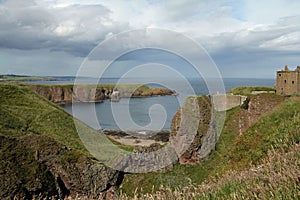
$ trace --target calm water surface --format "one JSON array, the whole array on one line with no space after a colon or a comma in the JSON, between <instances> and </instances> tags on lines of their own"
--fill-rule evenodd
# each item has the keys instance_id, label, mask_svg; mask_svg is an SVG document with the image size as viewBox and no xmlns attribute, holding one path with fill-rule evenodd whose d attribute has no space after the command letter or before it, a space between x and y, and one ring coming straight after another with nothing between
<instances>
[{"instance_id":1,"label":"calm water surface","mask_svg":"<svg viewBox=\"0 0 300 200\"><path fill-rule=\"evenodd\" d=\"M102 103L80 103L76 105L81 111L79 116L77 116L79 119L92 127L96 129L104 128L105 129L119 129L118 125L114 119L112 111L112 106L114 106L115 114L118 114L118 118L125 120L129 117L117 111L126 109L129 110L130 116L133 122L140 126L145 126L151 122L149 114L149 109L154 105L158 104L162 106L167 115L165 123L163 125L163 129L169 130L172 118L179 108L180 104L178 98L190 95L186 90L186 88L182 87L180 82L172 82L180 96L163 96L140 98L131 98L128 105L128 99L123 99L119 102L115 102L105 101ZM224 79L225 90L227 91L238 86L261 86L274 87L275 81L274 79ZM196 95L208 94L208 91L203 80L193 79L189 79L190 83L195 91ZM66 104L61 106L68 112L72 114L72 104ZM102 79L100 83L115 83L118 79L113 79ZM153 116L160 116L162 111L161 109L152 109ZM91 112L91 104L96 107L95 108L97 119L93 119ZM51 81L50 83L73 83L71 79L67 81L59 81L55 82ZM155 84L147 84L152 87L160 87ZM126 128L130 129L131 126L129 122ZM44 83L43 81L38 83Z\"/></svg>"}]
</instances>

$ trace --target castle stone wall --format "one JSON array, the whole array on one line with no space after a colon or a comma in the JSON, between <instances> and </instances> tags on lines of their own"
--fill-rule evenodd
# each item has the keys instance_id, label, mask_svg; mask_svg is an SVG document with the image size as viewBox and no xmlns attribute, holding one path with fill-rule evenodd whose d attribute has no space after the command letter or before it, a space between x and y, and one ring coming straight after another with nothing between
<instances>
[{"instance_id":1,"label":"castle stone wall","mask_svg":"<svg viewBox=\"0 0 300 200\"><path fill-rule=\"evenodd\" d=\"M244 101L245 101L247 97L245 96L239 95L221 94L215 94L217 95L212 95L213 105L215 110L220 111L225 111L235 107L238 106L242 105Z\"/></svg>"},{"instance_id":2,"label":"castle stone wall","mask_svg":"<svg viewBox=\"0 0 300 200\"><path fill-rule=\"evenodd\" d=\"M277 70L276 87L276 93L278 94L285 95L300 94L300 67L298 66L296 70L293 71L289 70L287 66L286 66L284 70L278 71Z\"/></svg>"}]
</instances>

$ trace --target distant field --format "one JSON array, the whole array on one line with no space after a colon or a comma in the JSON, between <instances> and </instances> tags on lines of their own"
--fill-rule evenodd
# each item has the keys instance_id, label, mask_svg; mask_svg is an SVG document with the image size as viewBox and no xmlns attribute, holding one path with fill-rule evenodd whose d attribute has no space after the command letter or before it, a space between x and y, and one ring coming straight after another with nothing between
<instances>
[{"instance_id":1,"label":"distant field","mask_svg":"<svg viewBox=\"0 0 300 200\"><path fill-rule=\"evenodd\" d=\"M258 93L275 93L275 88L272 88L260 86L240 86L242 87L238 87L233 89L227 92L235 95L250 95Z\"/></svg>"},{"instance_id":2,"label":"distant field","mask_svg":"<svg viewBox=\"0 0 300 200\"><path fill-rule=\"evenodd\" d=\"M56 80L55 78L51 77L45 77L35 76L19 75L0 75L0 81L49 81Z\"/></svg>"}]
</instances>

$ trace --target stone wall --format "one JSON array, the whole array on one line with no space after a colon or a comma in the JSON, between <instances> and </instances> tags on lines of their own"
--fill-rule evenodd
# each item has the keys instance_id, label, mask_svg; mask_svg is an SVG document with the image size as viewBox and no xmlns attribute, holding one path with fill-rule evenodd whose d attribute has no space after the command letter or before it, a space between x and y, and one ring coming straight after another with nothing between
<instances>
[{"instance_id":1,"label":"stone wall","mask_svg":"<svg viewBox=\"0 0 300 200\"><path fill-rule=\"evenodd\" d=\"M246 96L239 95L221 94L211 95L213 104L215 110L220 111L225 111L235 107L238 106L242 105L243 103L247 98Z\"/></svg>"}]
</instances>

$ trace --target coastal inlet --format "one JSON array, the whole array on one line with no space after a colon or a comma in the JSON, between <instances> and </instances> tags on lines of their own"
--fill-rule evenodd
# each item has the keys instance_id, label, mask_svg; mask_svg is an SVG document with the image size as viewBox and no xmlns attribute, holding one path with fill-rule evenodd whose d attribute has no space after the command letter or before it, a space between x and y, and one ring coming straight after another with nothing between
<instances>
[{"instance_id":1,"label":"coastal inlet","mask_svg":"<svg viewBox=\"0 0 300 200\"><path fill-rule=\"evenodd\" d=\"M145 126L151 122L149 114L149 110L153 105L158 104L162 106L165 109L167 116L166 120L162 128L164 130L169 130L172 119L178 109L179 109L180 105L176 97L177 93L172 90L164 88L156 88L138 84L121 84L123 85L107 84L91 85L89 84L73 87L73 84L34 84L36 85L28 85L33 91L51 101L59 104L68 112L72 115L72 99L75 100L76 106L80 108L80 114L77 118L96 130L103 129L120 129L116 122L112 112L112 106L114 106L116 110L120 110L129 109L130 115L134 123L140 126ZM121 112L117 112L119 119L120 117L123 121L129 118ZM152 110L154 116L159 117L161 110L158 108ZM114 92L118 91L118 99L111 100L111 96ZM96 111L97 119L91 118L91 112L93 112L92 107ZM125 130L133 130L129 123ZM129 96L130 98L128 103Z\"/></svg>"}]
</instances>

